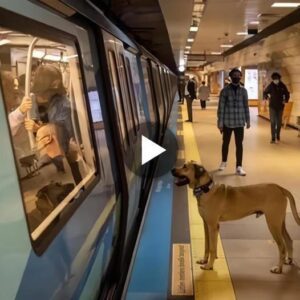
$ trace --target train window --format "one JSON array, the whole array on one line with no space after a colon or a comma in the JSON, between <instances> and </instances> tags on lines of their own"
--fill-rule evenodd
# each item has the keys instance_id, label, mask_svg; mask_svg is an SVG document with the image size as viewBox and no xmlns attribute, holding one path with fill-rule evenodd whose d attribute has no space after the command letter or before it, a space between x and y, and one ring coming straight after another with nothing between
<instances>
[{"instance_id":1,"label":"train window","mask_svg":"<svg viewBox=\"0 0 300 300\"><path fill-rule=\"evenodd\" d=\"M152 64L153 76L155 88L156 96L156 98L158 105L160 120L160 121L163 125L165 122L165 114L163 97L162 92L162 88L159 76L159 71L158 66L153 63Z\"/></svg>"},{"instance_id":2,"label":"train window","mask_svg":"<svg viewBox=\"0 0 300 300\"><path fill-rule=\"evenodd\" d=\"M128 58L126 58L126 62L125 67L126 65L127 82L130 93L131 105L134 116L134 118L137 129L139 129L139 119L137 109L137 104L136 97L135 93L133 89L133 82L131 68L130 63Z\"/></svg>"},{"instance_id":3,"label":"train window","mask_svg":"<svg viewBox=\"0 0 300 300\"><path fill-rule=\"evenodd\" d=\"M138 116L140 123L146 122L145 121L145 115L143 105L143 100L141 84L140 74L137 62L137 56L131 53L128 53L128 57L130 64L131 76L133 84L133 86L137 101L137 108Z\"/></svg>"},{"instance_id":4,"label":"train window","mask_svg":"<svg viewBox=\"0 0 300 300\"><path fill-rule=\"evenodd\" d=\"M117 72L116 64L116 60L114 52L110 51L108 52L109 56L109 61L111 69L113 87L113 91L114 97L116 101L116 107L118 118L118 122L121 129L123 144L125 151L126 149L129 144L128 129L126 121L125 114L124 102L120 93L120 84Z\"/></svg>"},{"instance_id":5,"label":"train window","mask_svg":"<svg viewBox=\"0 0 300 300\"><path fill-rule=\"evenodd\" d=\"M95 178L96 171L95 160L84 92L76 47L71 41L66 44L6 29L1 28L1 32L6 32L7 45L2 46L0 55L1 69L1 89L7 112L24 206L32 239L34 241L43 235L67 214L73 201L78 198L81 191L89 187Z\"/></svg>"},{"instance_id":6,"label":"train window","mask_svg":"<svg viewBox=\"0 0 300 300\"><path fill-rule=\"evenodd\" d=\"M150 77L151 79L149 67L146 61L144 60L142 60L142 67L144 80L147 98L147 101L149 108L150 119L153 124L155 121L155 114L153 104L153 97L150 84Z\"/></svg>"},{"instance_id":7,"label":"train window","mask_svg":"<svg viewBox=\"0 0 300 300\"><path fill-rule=\"evenodd\" d=\"M119 59L118 72L120 80L122 84L122 93L124 104L124 106L126 110L126 118L128 127L128 131L130 134L129 138L132 137L134 143L136 140L136 132L137 132L135 123L134 114L131 103L131 101L128 88L127 79L127 75L125 69L126 68L123 54L123 49L122 49L120 54L120 49L118 49L119 53Z\"/></svg>"},{"instance_id":8,"label":"train window","mask_svg":"<svg viewBox=\"0 0 300 300\"><path fill-rule=\"evenodd\" d=\"M166 115L168 110L167 107L168 99L167 99L165 83L163 72L163 71L162 67L158 67L159 71L159 76L161 89L162 93L162 97L164 108L165 113ZM166 120L165 121L166 123Z\"/></svg>"},{"instance_id":9,"label":"train window","mask_svg":"<svg viewBox=\"0 0 300 300\"><path fill-rule=\"evenodd\" d=\"M137 128L136 117L134 109L132 92L132 88L130 85L129 76L127 71L127 67L124 60L124 56L122 55L120 55L120 59L123 67L121 71L125 70L125 72L122 72L122 76L124 81L124 85L126 90L124 91L126 100L127 106L129 109L130 115L130 119L132 123L132 126L135 136L137 135Z\"/></svg>"}]
</instances>

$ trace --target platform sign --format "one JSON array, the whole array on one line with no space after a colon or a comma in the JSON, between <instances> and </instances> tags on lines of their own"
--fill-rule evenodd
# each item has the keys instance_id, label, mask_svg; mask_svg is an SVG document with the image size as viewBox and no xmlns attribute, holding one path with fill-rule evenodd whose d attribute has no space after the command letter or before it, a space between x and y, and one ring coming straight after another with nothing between
<instances>
[{"instance_id":1,"label":"platform sign","mask_svg":"<svg viewBox=\"0 0 300 300\"><path fill-rule=\"evenodd\" d=\"M172 296L193 296L193 281L192 274L191 257L191 253L190 244L173 244L172 261Z\"/></svg>"},{"instance_id":2,"label":"platform sign","mask_svg":"<svg viewBox=\"0 0 300 300\"><path fill-rule=\"evenodd\" d=\"M258 70L256 69L245 69L245 82L244 82L246 90L247 90L248 94L248 99L251 100L257 100L258 98Z\"/></svg>"}]
</instances>

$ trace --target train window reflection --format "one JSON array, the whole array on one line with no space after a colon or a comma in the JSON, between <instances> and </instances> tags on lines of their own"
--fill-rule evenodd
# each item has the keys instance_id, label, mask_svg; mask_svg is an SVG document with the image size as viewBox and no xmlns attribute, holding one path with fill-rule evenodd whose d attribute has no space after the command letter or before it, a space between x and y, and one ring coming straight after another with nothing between
<instances>
[{"instance_id":1,"label":"train window reflection","mask_svg":"<svg viewBox=\"0 0 300 300\"><path fill-rule=\"evenodd\" d=\"M6 107L24 204L32 239L37 240L47 228L56 224L79 192L87 187L95 177L95 156L92 145L85 98L82 85L77 51L74 45L67 45L49 40L8 30L7 45L1 47L0 61L1 65L1 90Z\"/></svg>"},{"instance_id":2,"label":"train window reflection","mask_svg":"<svg viewBox=\"0 0 300 300\"><path fill-rule=\"evenodd\" d=\"M153 97L151 89L150 78L151 78L149 66L148 67L147 61L143 60L142 61L142 68L144 79L145 86L147 98L147 103L149 107L149 111L150 117L151 122L153 123L155 122L155 118L153 102Z\"/></svg>"},{"instance_id":3,"label":"train window reflection","mask_svg":"<svg viewBox=\"0 0 300 300\"><path fill-rule=\"evenodd\" d=\"M121 97L122 97L120 93L119 94L120 88L120 83L118 77L116 65L116 59L115 54L111 51L109 51L109 65L111 69L113 88L113 95L115 99L116 104L115 104L117 112L119 126L121 130L124 149L126 149L129 144L129 140L127 126L125 115L124 101L122 101Z\"/></svg>"}]
</instances>

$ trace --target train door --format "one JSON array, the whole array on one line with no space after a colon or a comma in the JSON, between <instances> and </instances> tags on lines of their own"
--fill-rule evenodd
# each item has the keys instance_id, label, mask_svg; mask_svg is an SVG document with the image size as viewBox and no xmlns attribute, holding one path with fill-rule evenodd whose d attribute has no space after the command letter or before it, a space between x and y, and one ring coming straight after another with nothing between
<instances>
[{"instance_id":1,"label":"train door","mask_svg":"<svg viewBox=\"0 0 300 300\"><path fill-rule=\"evenodd\" d=\"M162 67L160 66L158 66L159 73L159 77L161 89L163 97L162 100L163 98L164 113L165 111L164 118L164 128L166 128L168 119L168 96L165 83L164 72Z\"/></svg>"},{"instance_id":2,"label":"train door","mask_svg":"<svg viewBox=\"0 0 300 300\"><path fill-rule=\"evenodd\" d=\"M137 176L133 171L139 167L140 162L136 154L139 141L138 137L139 123L137 108L136 103L134 105L133 99L130 99L130 90L128 88L128 81L126 71L126 64L123 45L120 41L108 33L103 30L103 35L106 54L108 62L109 74L111 79L113 96L112 103L111 103L114 107L117 115L120 134L123 142L123 159L129 193L126 238L127 239L132 232L133 226L139 211L139 199L141 192L141 177Z\"/></svg>"},{"instance_id":3,"label":"train door","mask_svg":"<svg viewBox=\"0 0 300 300\"><path fill-rule=\"evenodd\" d=\"M157 142L158 140L159 126L159 114L157 104L154 97L153 92L153 84L149 64L146 58L142 57L141 59L141 63L145 93L146 97L145 98L145 102L146 100L149 116L149 121L151 125L151 129L150 130L151 134L151 138L152 140Z\"/></svg>"},{"instance_id":4,"label":"train door","mask_svg":"<svg viewBox=\"0 0 300 300\"><path fill-rule=\"evenodd\" d=\"M159 76L159 72L158 65L151 61L151 70L153 85L153 89L158 109L159 117L160 128L159 137L159 142L161 142L163 137L165 120L165 110L163 100L164 102L163 97L161 84Z\"/></svg>"}]
</instances>

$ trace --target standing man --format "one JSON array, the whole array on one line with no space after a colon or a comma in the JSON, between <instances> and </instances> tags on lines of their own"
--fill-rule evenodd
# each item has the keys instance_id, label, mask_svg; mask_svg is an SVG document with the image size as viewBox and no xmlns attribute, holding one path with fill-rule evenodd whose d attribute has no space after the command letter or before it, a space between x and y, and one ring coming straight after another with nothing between
<instances>
[{"instance_id":1,"label":"standing man","mask_svg":"<svg viewBox=\"0 0 300 300\"><path fill-rule=\"evenodd\" d=\"M232 132L234 132L236 148L236 175L245 176L246 174L242 167L243 149L244 127L246 123L247 130L250 126L250 116L249 111L247 90L243 87L240 86L240 82L242 75L241 71L238 69L232 69L229 75L231 79L231 83L222 89L220 96L217 115L218 115L218 128L223 136L222 153L222 161L219 168L220 171L224 170L227 165L228 150Z\"/></svg>"},{"instance_id":2,"label":"standing man","mask_svg":"<svg viewBox=\"0 0 300 300\"><path fill-rule=\"evenodd\" d=\"M197 91L196 78L194 77L192 78L190 78L187 84L187 88L189 95L187 98L187 104L188 116L188 120L185 121L187 122L193 122L192 109L192 103L195 98L196 100L196 89Z\"/></svg>"},{"instance_id":3,"label":"standing man","mask_svg":"<svg viewBox=\"0 0 300 300\"><path fill-rule=\"evenodd\" d=\"M202 81L202 86L199 87L199 96L201 105L201 109L206 109L206 101L209 99L210 91L209 87L205 85L205 81Z\"/></svg>"},{"instance_id":4,"label":"standing man","mask_svg":"<svg viewBox=\"0 0 300 300\"><path fill-rule=\"evenodd\" d=\"M179 94L179 98L178 102L181 104L185 103L184 102L185 92L185 82L184 75L180 75L179 77L178 90Z\"/></svg>"},{"instance_id":5,"label":"standing man","mask_svg":"<svg viewBox=\"0 0 300 300\"><path fill-rule=\"evenodd\" d=\"M271 142L273 145L276 141L280 141L280 134L282 122L282 116L284 108L285 103L289 102L290 94L285 84L281 80L281 75L275 71L271 76L272 82L268 85L264 91L263 96L264 94L264 99L269 100L269 108L271 127Z\"/></svg>"}]
</instances>

